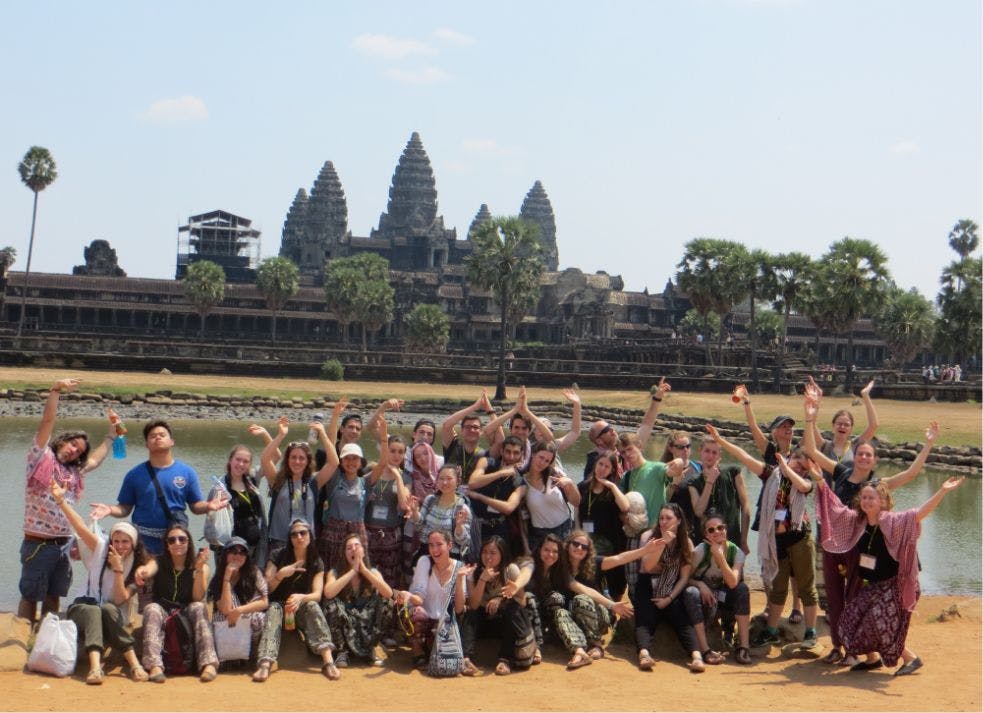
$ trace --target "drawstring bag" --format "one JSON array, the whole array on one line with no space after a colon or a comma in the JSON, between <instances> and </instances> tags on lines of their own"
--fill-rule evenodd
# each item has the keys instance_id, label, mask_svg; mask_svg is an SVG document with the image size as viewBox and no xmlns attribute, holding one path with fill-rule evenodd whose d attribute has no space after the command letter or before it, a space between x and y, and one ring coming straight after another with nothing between
<instances>
[{"instance_id":1,"label":"drawstring bag","mask_svg":"<svg viewBox=\"0 0 983 713\"><path fill-rule=\"evenodd\" d=\"M250 659L251 643L251 630L250 619L247 614L239 617L235 625L231 625L227 619L221 619L214 622L214 640L217 656L220 662L229 661L246 660Z\"/></svg>"},{"instance_id":2,"label":"drawstring bag","mask_svg":"<svg viewBox=\"0 0 983 713\"><path fill-rule=\"evenodd\" d=\"M49 612L42 620L27 662L27 670L63 677L69 676L75 671L77 652L77 626L72 620L60 620L57 615Z\"/></svg>"},{"instance_id":3,"label":"drawstring bag","mask_svg":"<svg viewBox=\"0 0 983 713\"><path fill-rule=\"evenodd\" d=\"M464 667L464 660L463 649L458 625L452 609L454 588L456 584L457 573L460 562L454 559L454 565L449 582L445 586L445 597L441 615L435 628L434 641L428 665L428 673L435 677L454 677L461 673Z\"/></svg>"}]
</instances>

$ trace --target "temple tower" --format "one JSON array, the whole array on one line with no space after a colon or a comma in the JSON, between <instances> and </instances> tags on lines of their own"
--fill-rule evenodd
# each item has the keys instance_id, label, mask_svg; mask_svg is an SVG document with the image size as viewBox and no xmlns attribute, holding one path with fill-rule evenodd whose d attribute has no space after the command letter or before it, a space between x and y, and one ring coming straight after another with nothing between
<instances>
[{"instance_id":1,"label":"temple tower","mask_svg":"<svg viewBox=\"0 0 983 713\"><path fill-rule=\"evenodd\" d=\"M468 231L467 238L470 239L476 231L482 224L490 221L493 217L487 205L483 203L471 223Z\"/></svg>"},{"instance_id":2,"label":"temple tower","mask_svg":"<svg viewBox=\"0 0 983 713\"><path fill-rule=\"evenodd\" d=\"M312 187L309 199L299 191L285 221L280 255L288 256L296 262L302 273L319 275L327 259L341 256L348 238L347 201L338 175L332 161L325 161Z\"/></svg>"},{"instance_id":3,"label":"temple tower","mask_svg":"<svg viewBox=\"0 0 983 713\"><path fill-rule=\"evenodd\" d=\"M547 270L554 271L558 270L558 252L556 242L556 227L554 213L548 197L540 181L536 180L533 186L527 194L522 204L519 217L539 225L539 238L542 248L542 255Z\"/></svg>"}]
</instances>

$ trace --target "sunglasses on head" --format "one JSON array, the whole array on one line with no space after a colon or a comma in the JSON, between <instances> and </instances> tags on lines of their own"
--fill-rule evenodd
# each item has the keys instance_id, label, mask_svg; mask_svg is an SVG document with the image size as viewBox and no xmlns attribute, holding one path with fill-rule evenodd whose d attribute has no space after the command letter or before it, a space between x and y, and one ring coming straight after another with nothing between
<instances>
[{"instance_id":1,"label":"sunglasses on head","mask_svg":"<svg viewBox=\"0 0 983 713\"><path fill-rule=\"evenodd\" d=\"M298 538L306 536L310 533L307 529L303 530L292 531L289 533L291 538Z\"/></svg>"},{"instance_id":2,"label":"sunglasses on head","mask_svg":"<svg viewBox=\"0 0 983 713\"><path fill-rule=\"evenodd\" d=\"M572 541L569 543L572 547L586 551L589 549L589 544L578 541Z\"/></svg>"},{"instance_id":3,"label":"sunglasses on head","mask_svg":"<svg viewBox=\"0 0 983 713\"><path fill-rule=\"evenodd\" d=\"M188 537L184 535L180 535L176 536L168 536L165 541L169 544L183 544L188 542Z\"/></svg>"},{"instance_id":4,"label":"sunglasses on head","mask_svg":"<svg viewBox=\"0 0 983 713\"><path fill-rule=\"evenodd\" d=\"M229 555L236 555L245 556L248 554L246 549L239 547L234 547L229 550Z\"/></svg>"},{"instance_id":5,"label":"sunglasses on head","mask_svg":"<svg viewBox=\"0 0 983 713\"><path fill-rule=\"evenodd\" d=\"M710 526L706 528L706 532L708 533L723 532L727 530L727 526L725 524L721 524L717 526Z\"/></svg>"},{"instance_id":6,"label":"sunglasses on head","mask_svg":"<svg viewBox=\"0 0 983 713\"><path fill-rule=\"evenodd\" d=\"M288 444L288 448L298 448L305 449L309 450L310 446L306 441L297 441L295 442L291 442Z\"/></svg>"}]
</instances>

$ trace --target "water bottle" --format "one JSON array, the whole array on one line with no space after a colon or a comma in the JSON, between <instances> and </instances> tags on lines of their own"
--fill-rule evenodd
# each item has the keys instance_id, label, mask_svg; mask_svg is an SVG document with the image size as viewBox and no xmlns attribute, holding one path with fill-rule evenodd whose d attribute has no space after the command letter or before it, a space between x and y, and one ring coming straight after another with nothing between
<instances>
[{"instance_id":1,"label":"water bottle","mask_svg":"<svg viewBox=\"0 0 983 713\"><path fill-rule=\"evenodd\" d=\"M296 628L295 619L295 611L285 608L284 617L284 630L288 631L292 631Z\"/></svg>"},{"instance_id":2,"label":"water bottle","mask_svg":"<svg viewBox=\"0 0 983 713\"><path fill-rule=\"evenodd\" d=\"M113 440L112 445L113 455L114 459L126 459L126 437L127 429L119 417L114 414L111 420L111 423L115 430L116 435Z\"/></svg>"},{"instance_id":3,"label":"water bottle","mask_svg":"<svg viewBox=\"0 0 983 713\"><path fill-rule=\"evenodd\" d=\"M312 446L316 444L319 440L319 435L317 431L313 428L309 430L307 439L309 444ZM323 424L325 417L323 413L318 413L313 416L313 421Z\"/></svg>"}]
</instances>

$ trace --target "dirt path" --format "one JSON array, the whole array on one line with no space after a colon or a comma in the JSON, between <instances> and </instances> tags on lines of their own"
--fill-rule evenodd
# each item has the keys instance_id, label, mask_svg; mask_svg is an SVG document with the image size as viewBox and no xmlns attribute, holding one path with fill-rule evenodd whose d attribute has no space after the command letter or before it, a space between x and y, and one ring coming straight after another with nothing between
<instances>
[{"instance_id":1,"label":"dirt path","mask_svg":"<svg viewBox=\"0 0 983 713\"><path fill-rule=\"evenodd\" d=\"M485 673L475 679L434 680L410 669L408 651L394 653L391 665L379 670L360 666L343 670L341 682L331 684L317 673L316 661L292 644L281 661L283 667L263 687L250 682L247 672L224 673L207 686L190 677L172 678L163 685L130 683L115 667L102 687L86 686L81 677L59 679L17 672L0 674L0 686L5 692L4 710L57 711L253 711L296 710L423 711L493 711L814 710L885 711L922 710L981 711L981 600L967 597L927 597L919 601L907 643L925 660L925 667L914 676L895 677L887 670L856 674L808 659L784 657L776 647L766 657L756 656L754 667L741 667L728 662L701 675L689 674L674 639L662 631L656 650L659 659L654 672L645 674L635 669L633 647L624 643L613 644L606 659L571 673L562 668L566 658L556 646L547 646L544 664L506 678L493 676L494 649L484 644L477 658ZM956 602L963 616L944 623L928 623L929 619ZM764 594L755 591L751 611L760 611ZM828 638L821 635L821 645L828 645Z\"/></svg>"}]
</instances>

